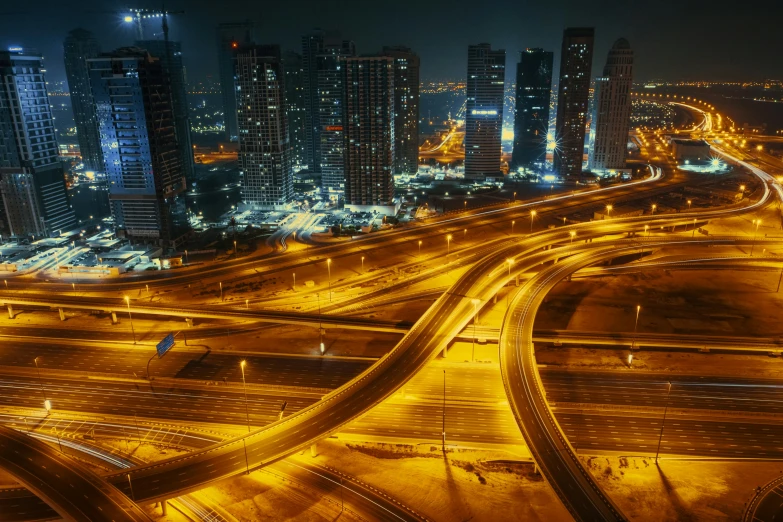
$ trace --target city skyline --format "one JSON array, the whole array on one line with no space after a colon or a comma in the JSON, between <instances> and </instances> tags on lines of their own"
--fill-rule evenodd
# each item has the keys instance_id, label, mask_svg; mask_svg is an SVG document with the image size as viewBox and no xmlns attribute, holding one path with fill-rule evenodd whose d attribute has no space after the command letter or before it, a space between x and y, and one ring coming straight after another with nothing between
<instances>
[{"instance_id":1,"label":"city skyline","mask_svg":"<svg viewBox=\"0 0 783 522\"><path fill-rule=\"evenodd\" d=\"M428 22L426 13L405 24L396 24L397 17L362 9L362 16L339 16L340 10L313 2L273 6L262 15L259 8L243 2L231 2L237 7L231 11L221 4L220 8L203 1L189 2L180 0L167 5L170 10L185 9L186 14L170 18L171 39L182 42L189 79L218 75L217 51L211 38L201 36L215 34L215 26L221 22L240 22L246 18L256 21L256 31L263 35L258 43L279 44L282 50L301 52L300 37L316 27L334 28L354 40L360 54L387 45L405 45L416 50L422 61L421 76L424 80L465 77L457 62L466 46L477 41L488 41L512 55L528 47L559 48L559 35L566 26L591 26L596 28L595 71L600 71L603 59L616 39L624 35L632 38L639 65L635 74L641 81L693 79L714 80L758 80L783 77L783 65L776 59L771 38L775 16L783 7L770 3L765 16L751 23L744 23L753 14L731 6L732 16L700 10L693 1L677 5L681 16L671 18L666 11L645 13L642 7L618 2L602 2L602 9L594 9L576 2L562 2L548 7L534 4L522 6L501 2L499 8L504 14L504 24L515 31L497 30L488 19L471 19L469 24L454 17L442 22L453 34L445 42L442 35L426 29ZM114 48L129 44L136 39L133 27L122 23L121 8L108 8L97 0L86 1L76 9L51 0L44 0L33 14L17 7L0 10L0 46L38 47L48 61L50 81L65 80L64 69L58 57L62 52L62 42L69 31L78 27L93 31L103 48ZM703 21L695 26L686 23L688 12ZM400 12L415 9L415 3L401 3ZM465 1L449 11L459 12L469 4ZM153 24L149 24L149 33L161 31ZM729 61L733 64L731 70L724 67ZM276 14L284 23L274 22Z\"/></svg>"}]
</instances>

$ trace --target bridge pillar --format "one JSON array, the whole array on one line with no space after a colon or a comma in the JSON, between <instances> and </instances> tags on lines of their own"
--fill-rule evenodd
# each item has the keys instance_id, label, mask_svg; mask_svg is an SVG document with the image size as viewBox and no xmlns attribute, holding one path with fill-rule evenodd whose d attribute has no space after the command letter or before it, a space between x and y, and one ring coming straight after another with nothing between
<instances>
[{"instance_id":1,"label":"bridge pillar","mask_svg":"<svg viewBox=\"0 0 783 522\"><path fill-rule=\"evenodd\" d=\"M310 453L312 458L314 458L318 455L317 452L317 443L312 443L310 449Z\"/></svg>"},{"instance_id":2,"label":"bridge pillar","mask_svg":"<svg viewBox=\"0 0 783 522\"><path fill-rule=\"evenodd\" d=\"M534 462L534 473L536 474L540 474L540 471L537 465L538 464Z\"/></svg>"},{"instance_id":3,"label":"bridge pillar","mask_svg":"<svg viewBox=\"0 0 783 522\"><path fill-rule=\"evenodd\" d=\"M495 293L493 303L495 303L496 305L497 301L497 293Z\"/></svg>"},{"instance_id":4,"label":"bridge pillar","mask_svg":"<svg viewBox=\"0 0 783 522\"><path fill-rule=\"evenodd\" d=\"M12 304L7 304L9 319L14 319L14 313Z\"/></svg>"},{"instance_id":5,"label":"bridge pillar","mask_svg":"<svg viewBox=\"0 0 783 522\"><path fill-rule=\"evenodd\" d=\"M519 275L518 273L515 277L515 286L519 287Z\"/></svg>"},{"instance_id":6,"label":"bridge pillar","mask_svg":"<svg viewBox=\"0 0 783 522\"><path fill-rule=\"evenodd\" d=\"M446 345L444 345L443 352L442 351L442 356L444 359L447 358L448 354L448 346Z\"/></svg>"},{"instance_id":7,"label":"bridge pillar","mask_svg":"<svg viewBox=\"0 0 783 522\"><path fill-rule=\"evenodd\" d=\"M60 319L61 321L65 321L65 316L63 308L59 308L59 313Z\"/></svg>"},{"instance_id":8,"label":"bridge pillar","mask_svg":"<svg viewBox=\"0 0 783 522\"><path fill-rule=\"evenodd\" d=\"M115 311L113 311L112 310L111 315L112 324L118 324L119 322Z\"/></svg>"},{"instance_id":9,"label":"bridge pillar","mask_svg":"<svg viewBox=\"0 0 783 522\"><path fill-rule=\"evenodd\" d=\"M186 323L188 327L192 327L193 325L193 319L191 318L186 318Z\"/></svg>"},{"instance_id":10,"label":"bridge pillar","mask_svg":"<svg viewBox=\"0 0 783 522\"><path fill-rule=\"evenodd\" d=\"M168 505L167 500L163 500L160 504L161 504L162 514L163 516L167 516L167 509Z\"/></svg>"}]
</instances>

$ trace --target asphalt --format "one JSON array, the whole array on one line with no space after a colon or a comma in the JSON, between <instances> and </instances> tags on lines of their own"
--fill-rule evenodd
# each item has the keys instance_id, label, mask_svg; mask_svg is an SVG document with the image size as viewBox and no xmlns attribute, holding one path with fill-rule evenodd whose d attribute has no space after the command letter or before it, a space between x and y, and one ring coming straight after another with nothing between
<instances>
[{"instance_id":1,"label":"asphalt","mask_svg":"<svg viewBox=\"0 0 783 522\"><path fill-rule=\"evenodd\" d=\"M0 466L54 509L64 518L80 522L111 520L116 522L127 521L150 521L149 517L128 498L85 467L60 453L53 447L14 429L0 426Z\"/></svg>"}]
</instances>

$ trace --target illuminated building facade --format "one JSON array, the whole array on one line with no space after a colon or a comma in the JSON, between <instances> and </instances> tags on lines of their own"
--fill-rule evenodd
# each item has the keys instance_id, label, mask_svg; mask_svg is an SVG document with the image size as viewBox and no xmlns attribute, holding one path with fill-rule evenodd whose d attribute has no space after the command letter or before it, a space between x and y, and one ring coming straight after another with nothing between
<instances>
[{"instance_id":1,"label":"illuminated building facade","mask_svg":"<svg viewBox=\"0 0 783 522\"><path fill-rule=\"evenodd\" d=\"M237 141L237 134L236 98L234 90L234 69L233 54L235 49L242 45L249 45L253 40L254 23L247 20L242 22L223 23L219 24L216 32L217 38L219 77L224 118L225 139L229 141Z\"/></svg>"},{"instance_id":2,"label":"illuminated building facade","mask_svg":"<svg viewBox=\"0 0 783 522\"><path fill-rule=\"evenodd\" d=\"M345 208L355 211L376 211L380 213L393 215L397 212L393 202L394 188L393 174L395 154L395 59L387 56L345 58L342 63L343 82L345 86L343 119L345 142L344 160L345 164Z\"/></svg>"},{"instance_id":3,"label":"illuminated building facade","mask_svg":"<svg viewBox=\"0 0 783 522\"><path fill-rule=\"evenodd\" d=\"M631 115L631 96L633 65L633 52L627 40L622 38L615 42L609 53L602 77L595 80L594 103L591 128L591 145L589 149L588 170L600 174L617 173L626 170L627 146Z\"/></svg>"},{"instance_id":4,"label":"illuminated building facade","mask_svg":"<svg viewBox=\"0 0 783 522\"><path fill-rule=\"evenodd\" d=\"M415 174L418 169L419 109L420 59L411 49L404 47L383 47L381 55L394 58L394 93L395 143L394 174Z\"/></svg>"},{"instance_id":5,"label":"illuminated building facade","mask_svg":"<svg viewBox=\"0 0 783 522\"><path fill-rule=\"evenodd\" d=\"M339 33L316 30L302 38L303 50L303 66L305 77L306 131L306 153L309 170L321 174L322 191L340 193L344 188L342 111L342 76L341 65L343 58L355 56L355 45L351 40L343 40Z\"/></svg>"},{"instance_id":6,"label":"illuminated building facade","mask_svg":"<svg viewBox=\"0 0 783 522\"><path fill-rule=\"evenodd\" d=\"M88 61L91 86L95 103L112 212L118 235L173 249L182 242L190 231L187 220L183 193L187 185L175 127L176 123L170 90L171 83L161 61L140 48L123 48Z\"/></svg>"},{"instance_id":7,"label":"illuminated building facade","mask_svg":"<svg viewBox=\"0 0 783 522\"><path fill-rule=\"evenodd\" d=\"M286 113L289 139L291 146L293 163L297 170L307 167L306 156L306 117L305 80L302 57L299 53L287 52L283 56L283 64L285 75L285 93Z\"/></svg>"},{"instance_id":8,"label":"illuminated building facade","mask_svg":"<svg viewBox=\"0 0 783 522\"><path fill-rule=\"evenodd\" d=\"M103 163L95 113L95 109L90 88L87 67L87 59L94 58L100 54L99 44L91 32L83 29L77 29L70 31L64 42L64 63L81 157L85 165L85 170L103 171Z\"/></svg>"},{"instance_id":9,"label":"illuminated building facade","mask_svg":"<svg viewBox=\"0 0 783 522\"><path fill-rule=\"evenodd\" d=\"M238 116L239 161L243 204L248 208L262 210L281 209L292 200L293 194L292 154L287 125L285 90L285 73L281 58L280 48L274 45L241 47L235 54L235 70Z\"/></svg>"},{"instance_id":10,"label":"illuminated building facade","mask_svg":"<svg viewBox=\"0 0 783 522\"><path fill-rule=\"evenodd\" d=\"M516 84L516 99L514 125L514 139L511 168L530 167L537 163L542 164L546 158L547 135L549 126L553 53L539 48L529 48L520 53L520 60L517 65Z\"/></svg>"},{"instance_id":11,"label":"illuminated building facade","mask_svg":"<svg viewBox=\"0 0 783 522\"><path fill-rule=\"evenodd\" d=\"M0 51L0 192L2 196L2 208L0 212L0 225L5 235L46 237L74 231L76 220L67 195L62 164L59 160L53 117L46 86L43 58L39 53L13 46L7 51Z\"/></svg>"},{"instance_id":12,"label":"illuminated building facade","mask_svg":"<svg viewBox=\"0 0 783 522\"><path fill-rule=\"evenodd\" d=\"M466 120L465 127L465 178L479 180L500 175L501 151L501 137L504 99L505 63L505 50L492 50L490 44L483 43L469 46L468 51Z\"/></svg>"},{"instance_id":13,"label":"illuminated building facade","mask_svg":"<svg viewBox=\"0 0 783 522\"><path fill-rule=\"evenodd\" d=\"M594 28L569 28L564 31L561 51L555 139L556 143L553 162L555 172L562 176L577 176L581 174L584 151L585 132L589 101L590 80L593 52Z\"/></svg>"}]
</instances>

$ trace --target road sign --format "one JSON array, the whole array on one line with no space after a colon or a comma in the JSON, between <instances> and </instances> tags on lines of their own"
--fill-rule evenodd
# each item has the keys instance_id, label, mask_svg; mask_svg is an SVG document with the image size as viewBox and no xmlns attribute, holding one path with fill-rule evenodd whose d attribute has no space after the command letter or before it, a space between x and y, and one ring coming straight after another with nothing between
<instances>
[{"instance_id":1,"label":"road sign","mask_svg":"<svg viewBox=\"0 0 783 522\"><path fill-rule=\"evenodd\" d=\"M174 346L175 342L173 333L171 333L158 343L156 347L159 359L168 351Z\"/></svg>"}]
</instances>

